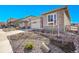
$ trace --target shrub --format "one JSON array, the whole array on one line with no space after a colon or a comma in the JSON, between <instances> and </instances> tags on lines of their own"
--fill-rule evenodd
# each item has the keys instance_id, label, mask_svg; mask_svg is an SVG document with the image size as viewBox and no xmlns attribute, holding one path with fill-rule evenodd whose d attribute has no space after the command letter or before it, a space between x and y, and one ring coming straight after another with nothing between
<instances>
[{"instance_id":1,"label":"shrub","mask_svg":"<svg viewBox=\"0 0 79 59\"><path fill-rule=\"evenodd\" d=\"M33 48L33 44L31 43L27 43L24 48L28 50L34 49Z\"/></svg>"}]
</instances>

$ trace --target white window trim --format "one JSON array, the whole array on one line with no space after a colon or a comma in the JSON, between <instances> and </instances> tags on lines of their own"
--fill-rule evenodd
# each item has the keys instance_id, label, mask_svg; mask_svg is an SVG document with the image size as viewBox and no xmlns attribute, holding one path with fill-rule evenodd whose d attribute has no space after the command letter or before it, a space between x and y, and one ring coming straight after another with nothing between
<instances>
[{"instance_id":1,"label":"white window trim","mask_svg":"<svg viewBox=\"0 0 79 59\"><path fill-rule=\"evenodd\" d=\"M57 15L58 14L54 13L52 14L48 14L47 16L47 25L50 26L48 24L51 23L55 23L53 21L49 22L48 20L48 16L51 15L55 15L56 15L56 24L54 25L57 25ZM54 16L53 17L54 20Z\"/></svg>"},{"instance_id":2,"label":"white window trim","mask_svg":"<svg viewBox=\"0 0 79 59\"><path fill-rule=\"evenodd\" d=\"M55 14L56 16L56 26L58 21L57 18L57 14Z\"/></svg>"}]
</instances>

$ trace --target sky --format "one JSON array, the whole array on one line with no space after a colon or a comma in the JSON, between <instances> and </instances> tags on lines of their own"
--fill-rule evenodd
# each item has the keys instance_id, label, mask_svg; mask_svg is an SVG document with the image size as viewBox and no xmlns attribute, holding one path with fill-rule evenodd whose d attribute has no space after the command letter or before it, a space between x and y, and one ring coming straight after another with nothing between
<instances>
[{"instance_id":1,"label":"sky","mask_svg":"<svg viewBox=\"0 0 79 59\"><path fill-rule=\"evenodd\" d=\"M37 16L41 16L41 14L52 10L58 8L65 7L62 5L0 5L0 22L5 22L10 18L18 18L16 19L24 18L30 15ZM72 23L79 23L79 5L69 5L68 8L71 19L70 18L71 22Z\"/></svg>"}]
</instances>

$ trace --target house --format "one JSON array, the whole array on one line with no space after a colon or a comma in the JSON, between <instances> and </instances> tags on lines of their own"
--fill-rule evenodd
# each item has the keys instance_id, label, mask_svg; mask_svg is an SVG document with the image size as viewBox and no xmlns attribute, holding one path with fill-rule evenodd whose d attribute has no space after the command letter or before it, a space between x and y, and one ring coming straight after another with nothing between
<instances>
[{"instance_id":1,"label":"house","mask_svg":"<svg viewBox=\"0 0 79 59\"><path fill-rule=\"evenodd\" d=\"M44 29L48 29L52 30L53 28L53 31L58 31L62 32L66 31L66 28L71 28L69 26L71 25L70 21L70 17L69 12L67 6L65 7L56 9L42 14L40 17L34 16L30 16L23 18L19 19L11 18L9 19L7 25L12 27L16 27L17 26L23 28L28 28L35 29L39 29L43 28Z\"/></svg>"},{"instance_id":2,"label":"house","mask_svg":"<svg viewBox=\"0 0 79 59\"><path fill-rule=\"evenodd\" d=\"M75 32L79 32L79 24L74 24L76 23L72 24L71 23L70 30L70 31Z\"/></svg>"},{"instance_id":3,"label":"house","mask_svg":"<svg viewBox=\"0 0 79 59\"><path fill-rule=\"evenodd\" d=\"M42 14L42 26L43 28L52 29L53 27L53 30L58 31L58 30L63 32L64 30L65 32L65 27L71 25L70 22L70 17L69 12L67 7L63 7L63 8L56 9L52 11L47 12Z\"/></svg>"},{"instance_id":4,"label":"house","mask_svg":"<svg viewBox=\"0 0 79 59\"><path fill-rule=\"evenodd\" d=\"M28 26L32 29L40 29L41 27L41 20L40 22L41 18L40 17L34 16L30 16L26 17L24 20L23 18L24 22L26 19L28 22Z\"/></svg>"},{"instance_id":5,"label":"house","mask_svg":"<svg viewBox=\"0 0 79 59\"><path fill-rule=\"evenodd\" d=\"M3 23L1 21L0 24L0 28L2 28Z\"/></svg>"},{"instance_id":6,"label":"house","mask_svg":"<svg viewBox=\"0 0 79 59\"><path fill-rule=\"evenodd\" d=\"M26 17L22 19L21 18L22 22L21 26L25 26L25 28L31 28L31 24L32 16L28 16Z\"/></svg>"},{"instance_id":7,"label":"house","mask_svg":"<svg viewBox=\"0 0 79 59\"><path fill-rule=\"evenodd\" d=\"M10 18L9 20L8 18L7 25L9 27L19 27L19 25L21 21L21 20L14 18Z\"/></svg>"},{"instance_id":8,"label":"house","mask_svg":"<svg viewBox=\"0 0 79 59\"><path fill-rule=\"evenodd\" d=\"M9 20L8 18L7 25L9 27L16 27L18 22L19 22L19 20L14 18L10 18Z\"/></svg>"},{"instance_id":9,"label":"house","mask_svg":"<svg viewBox=\"0 0 79 59\"><path fill-rule=\"evenodd\" d=\"M41 29L41 18L39 17L34 17L33 21L32 19L31 22L31 28L34 29Z\"/></svg>"},{"instance_id":10,"label":"house","mask_svg":"<svg viewBox=\"0 0 79 59\"><path fill-rule=\"evenodd\" d=\"M17 27L17 26L21 28L25 28L36 29L40 29L41 27L41 17L33 16L27 16L27 17L19 19L11 18L9 19L7 25L10 27Z\"/></svg>"},{"instance_id":11,"label":"house","mask_svg":"<svg viewBox=\"0 0 79 59\"><path fill-rule=\"evenodd\" d=\"M5 28L6 27L6 23L0 22L0 28Z\"/></svg>"},{"instance_id":12,"label":"house","mask_svg":"<svg viewBox=\"0 0 79 59\"><path fill-rule=\"evenodd\" d=\"M26 18L17 19L15 18L10 18L7 22L7 26L10 27L14 27L23 28L27 28L28 26L28 20L27 22Z\"/></svg>"},{"instance_id":13,"label":"house","mask_svg":"<svg viewBox=\"0 0 79 59\"><path fill-rule=\"evenodd\" d=\"M27 24L30 23L26 20L25 19L27 18L23 18L20 20L19 27L22 28L28 28L29 25Z\"/></svg>"},{"instance_id":14,"label":"house","mask_svg":"<svg viewBox=\"0 0 79 59\"><path fill-rule=\"evenodd\" d=\"M71 27L70 31L77 32L78 32L78 27L76 26L71 26Z\"/></svg>"},{"instance_id":15,"label":"house","mask_svg":"<svg viewBox=\"0 0 79 59\"><path fill-rule=\"evenodd\" d=\"M32 17L31 24L31 28L34 29L41 29L41 18L39 17L34 16L36 17Z\"/></svg>"}]
</instances>

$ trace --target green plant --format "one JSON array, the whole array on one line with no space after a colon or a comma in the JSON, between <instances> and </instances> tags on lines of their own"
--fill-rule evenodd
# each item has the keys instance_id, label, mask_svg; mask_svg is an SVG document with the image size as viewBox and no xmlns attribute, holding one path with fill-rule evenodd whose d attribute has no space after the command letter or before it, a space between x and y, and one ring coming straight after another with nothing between
<instances>
[{"instance_id":1,"label":"green plant","mask_svg":"<svg viewBox=\"0 0 79 59\"><path fill-rule=\"evenodd\" d=\"M31 43L27 43L24 48L28 50L34 49L33 48L33 44Z\"/></svg>"}]
</instances>

